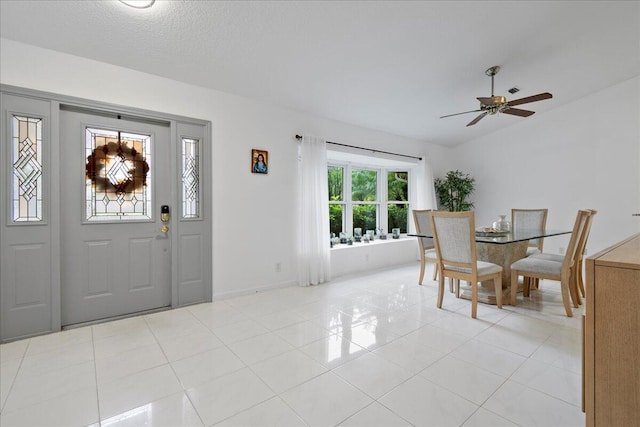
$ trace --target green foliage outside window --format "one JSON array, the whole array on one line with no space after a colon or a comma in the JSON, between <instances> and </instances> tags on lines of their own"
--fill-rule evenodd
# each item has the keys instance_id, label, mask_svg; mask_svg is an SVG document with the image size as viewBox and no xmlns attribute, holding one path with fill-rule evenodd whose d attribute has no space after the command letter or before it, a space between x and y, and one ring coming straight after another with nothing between
<instances>
[{"instance_id":1,"label":"green foliage outside window","mask_svg":"<svg viewBox=\"0 0 640 427\"><path fill-rule=\"evenodd\" d=\"M393 203L388 204L387 209L388 228L387 232L391 233L393 228L400 228L401 233L407 233L408 210L408 172L387 172L388 194L388 201L405 202L403 203Z\"/></svg>"},{"instance_id":2,"label":"green foliage outside window","mask_svg":"<svg viewBox=\"0 0 640 427\"><path fill-rule=\"evenodd\" d=\"M363 233L367 230L375 230L377 226L377 205L353 205L353 228L362 228Z\"/></svg>"},{"instance_id":3,"label":"green foliage outside window","mask_svg":"<svg viewBox=\"0 0 640 427\"><path fill-rule=\"evenodd\" d=\"M387 172L388 181L388 201L401 201L408 202L408 172Z\"/></svg>"},{"instance_id":4,"label":"green foliage outside window","mask_svg":"<svg viewBox=\"0 0 640 427\"><path fill-rule=\"evenodd\" d=\"M328 179L329 201L343 201L344 197L343 196L344 169L343 167L333 166L328 166Z\"/></svg>"},{"instance_id":5,"label":"green foliage outside window","mask_svg":"<svg viewBox=\"0 0 640 427\"><path fill-rule=\"evenodd\" d=\"M372 170L364 170L354 169L352 172L352 199L354 202L359 201L377 201L377 172Z\"/></svg>"},{"instance_id":6,"label":"green foliage outside window","mask_svg":"<svg viewBox=\"0 0 640 427\"><path fill-rule=\"evenodd\" d=\"M388 228L387 232L390 234L393 228L400 228L401 233L407 233L407 222L409 210L408 208L408 204L388 204Z\"/></svg>"},{"instance_id":7,"label":"green foliage outside window","mask_svg":"<svg viewBox=\"0 0 640 427\"><path fill-rule=\"evenodd\" d=\"M334 233L337 237L343 229L343 205L339 204L329 204L330 233Z\"/></svg>"},{"instance_id":8,"label":"green foliage outside window","mask_svg":"<svg viewBox=\"0 0 640 427\"><path fill-rule=\"evenodd\" d=\"M330 202L343 202L344 200L343 192L344 174L344 168L337 166L328 166L328 181L329 207L330 233L335 233L336 236L343 231L343 211L344 205Z\"/></svg>"}]
</instances>

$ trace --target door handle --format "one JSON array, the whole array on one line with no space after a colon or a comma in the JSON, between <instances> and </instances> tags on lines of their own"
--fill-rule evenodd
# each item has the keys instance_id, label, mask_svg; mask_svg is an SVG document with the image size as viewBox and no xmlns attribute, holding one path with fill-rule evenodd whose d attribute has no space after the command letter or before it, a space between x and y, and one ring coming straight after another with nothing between
<instances>
[{"instance_id":1,"label":"door handle","mask_svg":"<svg viewBox=\"0 0 640 427\"><path fill-rule=\"evenodd\" d=\"M162 233L168 233L169 229L169 226L165 225L164 224L161 228Z\"/></svg>"}]
</instances>

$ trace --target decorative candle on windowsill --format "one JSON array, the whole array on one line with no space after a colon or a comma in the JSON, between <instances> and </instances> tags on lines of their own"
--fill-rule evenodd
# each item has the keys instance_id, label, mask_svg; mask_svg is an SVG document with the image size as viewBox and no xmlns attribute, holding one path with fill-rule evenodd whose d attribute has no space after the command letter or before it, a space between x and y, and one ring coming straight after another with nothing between
<instances>
[{"instance_id":1,"label":"decorative candle on windowsill","mask_svg":"<svg viewBox=\"0 0 640 427\"><path fill-rule=\"evenodd\" d=\"M393 228L392 231L392 238L395 239L399 239L400 237L400 228Z\"/></svg>"},{"instance_id":2,"label":"decorative candle on windowsill","mask_svg":"<svg viewBox=\"0 0 640 427\"><path fill-rule=\"evenodd\" d=\"M375 230L366 230L366 234L369 240L369 241L373 241L375 238Z\"/></svg>"},{"instance_id":3,"label":"decorative candle on windowsill","mask_svg":"<svg viewBox=\"0 0 640 427\"><path fill-rule=\"evenodd\" d=\"M339 240L341 244L346 244L347 242L347 237L346 233L342 232L340 232L339 235Z\"/></svg>"}]
</instances>

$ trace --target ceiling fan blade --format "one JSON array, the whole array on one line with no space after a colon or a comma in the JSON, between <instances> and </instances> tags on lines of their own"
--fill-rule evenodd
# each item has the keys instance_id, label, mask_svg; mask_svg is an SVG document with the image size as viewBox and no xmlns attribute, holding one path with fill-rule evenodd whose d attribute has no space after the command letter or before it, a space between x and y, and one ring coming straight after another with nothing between
<instances>
[{"instance_id":1,"label":"ceiling fan blade","mask_svg":"<svg viewBox=\"0 0 640 427\"><path fill-rule=\"evenodd\" d=\"M455 116L464 114L468 114L469 113L483 111L479 109L478 110L474 110L458 113L442 116L439 118L443 118Z\"/></svg>"},{"instance_id":2,"label":"ceiling fan blade","mask_svg":"<svg viewBox=\"0 0 640 427\"><path fill-rule=\"evenodd\" d=\"M552 94L547 92L546 93L542 93L535 95L507 102L509 106L513 106L527 103L540 101L543 100L552 98Z\"/></svg>"},{"instance_id":3,"label":"ceiling fan blade","mask_svg":"<svg viewBox=\"0 0 640 427\"><path fill-rule=\"evenodd\" d=\"M503 109L502 113L507 114L523 117L527 117L532 115L536 112L533 111L514 108L508 108L504 110Z\"/></svg>"},{"instance_id":4,"label":"ceiling fan blade","mask_svg":"<svg viewBox=\"0 0 640 427\"><path fill-rule=\"evenodd\" d=\"M485 116L489 113L488 112L484 112L478 116L473 120L466 125L467 127L470 126L474 125L478 122Z\"/></svg>"}]
</instances>

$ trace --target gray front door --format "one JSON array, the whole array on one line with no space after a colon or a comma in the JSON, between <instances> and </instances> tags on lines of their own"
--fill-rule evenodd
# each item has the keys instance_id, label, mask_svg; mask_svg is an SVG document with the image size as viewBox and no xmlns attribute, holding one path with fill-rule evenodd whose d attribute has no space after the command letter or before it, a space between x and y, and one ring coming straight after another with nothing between
<instances>
[{"instance_id":1,"label":"gray front door","mask_svg":"<svg viewBox=\"0 0 640 427\"><path fill-rule=\"evenodd\" d=\"M175 202L171 195L172 178L170 124L133 118L123 119L112 114L103 114L92 111L62 107L60 113L61 186L60 197L61 253L61 320L63 326L129 314L169 306L172 302L172 272L170 218ZM161 215L163 205L169 212L169 217Z\"/></svg>"},{"instance_id":2,"label":"gray front door","mask_svg":"<svg viewBox=\"0 0 640 427\"><path fill-rule=\"evenodd\" d=\"M203 120L104 104L99 102L0 85L0 342L56 331L64 326L141 312L164 307L177 307L211 300L212 290L211 126Z\"/></svg>"}]
</instances>

